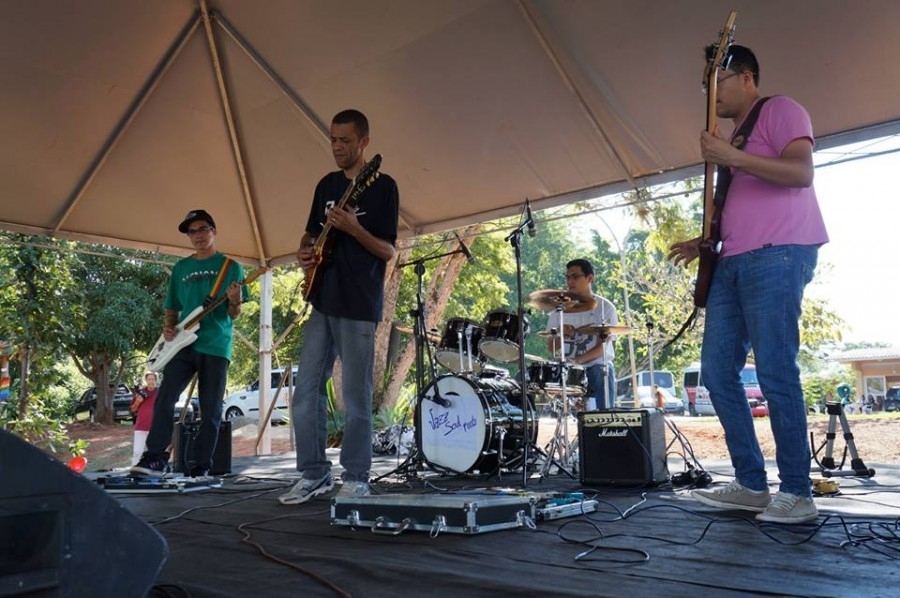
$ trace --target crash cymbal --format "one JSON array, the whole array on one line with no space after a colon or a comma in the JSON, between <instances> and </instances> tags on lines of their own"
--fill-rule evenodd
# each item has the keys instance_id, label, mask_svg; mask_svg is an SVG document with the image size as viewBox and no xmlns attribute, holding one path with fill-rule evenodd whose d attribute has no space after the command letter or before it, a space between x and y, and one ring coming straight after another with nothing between
<instances>
[{"instance_id":1,"label":"crash cymbal","mask_svg":"<svg viewBox=\"0 0 900 598\"><path fill-rule=\"evenodd\" d=\"M545 360L541 357L525 353L527 354L524 355L526 362L536 362L543 361Z\"/></svg>"},{"instance_id":2,"label":"crash cymbal","mask_svg":"<svg viewBox=\"0 0 900 598\"><path fill-rule=\"evenodd\" d=\"M413 328L408 326L399 325L394 327L398 332L402 334L413 335L414 333ZM430 331L426 333L427 340L435 343L440 342L441 338L440 335L432 331Z\"/></svg>"},{"instance_id":3,"label":"crash cymbal","mask_svg":"<svg viewBox=\"0 0 900 598\"><path fill-rule=\"evenodd\" d=\"M564 311L580 311L590 309L596 305L596 301L593 296L585 294L576 293L566 290L562 290L547 289L533 292L528 296L528 300L531 305L542 311L548 312L556 309L561 306Z\"/></svg>"},{"instance_id":4,"label":"crash cymbal","mask_svg":"<svg viewBox=\"0 0 900 598\"><path fill-rule=\"evenodd\" d=\"M587 335L606 337L613 335L622 335L629 334L633 331L630 327L624 326L608 326L591 324L580 327L576 329L576 332Z\"/></svg>"}]
</instances>

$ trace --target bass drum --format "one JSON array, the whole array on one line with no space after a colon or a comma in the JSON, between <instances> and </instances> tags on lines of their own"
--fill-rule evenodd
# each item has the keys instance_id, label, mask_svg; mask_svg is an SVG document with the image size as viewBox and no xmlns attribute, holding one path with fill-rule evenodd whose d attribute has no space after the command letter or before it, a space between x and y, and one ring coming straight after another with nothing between
<instances>
[{"instance_id":1,"label":"bass drum","mask_svg":"<svg viewBox=\"0 0 900 598\"><path fill-rule=\"evenodd\" d=\"M537 423L534 417L533 404L526 405L526 409L522 410L522 392L514 380L500 377L483 379L451 375L438 378L426 388L416 414L416 422L424 458L430 465L460 473L467 472L491 473L508 464L525 445L525 425L527 421L532 442L537 439ZM447 406L441 406L435 400L448 402Z\"/></svg>"}]
</instances>

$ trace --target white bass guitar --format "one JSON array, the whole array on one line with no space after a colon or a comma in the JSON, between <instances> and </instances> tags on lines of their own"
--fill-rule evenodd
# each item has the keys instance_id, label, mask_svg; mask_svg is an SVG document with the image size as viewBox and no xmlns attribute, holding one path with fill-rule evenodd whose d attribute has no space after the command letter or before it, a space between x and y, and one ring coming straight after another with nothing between
<instances>
[{"instance_id":1,"label":"white bass guitar","mask_svg":"<svg viewBox=\"0 0 900 598\"><path fill-rule=\"evenodd\" d=\"M164 367L178 351L192 344L197 339L197 331L203 318L227 300L227 294L223 294L214 300L207 306L199 306L189 313L176 327L176 336L168 342L162 334L148 356L146 364L146 369L153 372L161 372ZM264 267L256 270L244 279L239 283L243 285L251 284L268 269Z\"/></svg>"}]
</instances>

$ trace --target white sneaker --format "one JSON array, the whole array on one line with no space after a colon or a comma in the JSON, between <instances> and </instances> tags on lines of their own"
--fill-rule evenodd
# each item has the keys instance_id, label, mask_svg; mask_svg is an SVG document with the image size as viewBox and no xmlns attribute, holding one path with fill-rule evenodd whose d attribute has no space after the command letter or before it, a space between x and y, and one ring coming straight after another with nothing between
<instances>
[{"instance_id":1,"label":"white sneaker","mask_svg":"<svg viewBox=\"0 0 900 598\"><path fill-rule=\"evenodd\" d=\"M343 498L352 498L368 496L371 494L369 486L366 482L344 482L341 486L339 491L336 497Z\"/></svg>"},{"instance_id":2,"label":"white sneaker","mask_svg":"<svg viewBox=\"0 0 900 598\"><path fill-rule=\"evenodd\" d=\"M286 493L278 497L278 501L284 505L290 505L301 504L316 496L330 492L334 486L334 482L330 473L319 479L301 479Z\"/></svg>"},{"instance_id":3,"label":"white sneaker","mask_svg":"<svg viewBox=\"0 0 900 598\"><path fill-rule=\"evenodd\" d=\"M770 494L768 490L760 491L753 491L741 485L737 480L732 480L728 485L709 489L696 489L691 492L692 498L706 505L718 508L747 510L760 513L766 510L770 502Z\"/></svg>"},{"instance_id":4,"label":"white sneaker","mask_svg":"<svg viewBox=\"0 0 900 598\"><path fill-rule=\"evenodd\" d=\"M775 523L794 524L803 523L815 520L819 514L812 498L783 492L778 492L771 503L763 512L756 515L756 519L760 521Z\"/></svg>"}]
</instances>

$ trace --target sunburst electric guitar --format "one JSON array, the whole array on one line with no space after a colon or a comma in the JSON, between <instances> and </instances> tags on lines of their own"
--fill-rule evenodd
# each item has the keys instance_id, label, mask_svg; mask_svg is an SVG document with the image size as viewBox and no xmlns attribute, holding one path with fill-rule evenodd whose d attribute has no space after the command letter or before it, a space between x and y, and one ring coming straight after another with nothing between
<instances>
[{"instance_id":1,"label":"sunburst electric guitar","mask_svg":"<svg viewBox=\"0 0 900 598\"><path fill-rule=\"evenodd\" d=\"M326 268L330 264L334 241L333 226L326 222L321 232L318 236L313 246L315 265L306 270L302 290L302 294L305 301L309 301L312 296L319 288ZM339 201L332 209L345 209L345 207L355 207L360 196L379 176L378 170L382 161L381 154L376 154L371 160L367 162L351 183Z\"/></svg>"},{"instance_id":2,"label":"sunburst electric guitar","mask_svg":"<svg viewBox=\"0 0 900 598\"><path fill-rule=\"evenodd\" d=\"M703 228L699 250L699 263L694 292L694 305L699 308L706 306L713 274L718 259L720 247L720 205L715 201L714 182L715 164L706 161L704 179L704 195ZM707 131L713 135L716 130L717 119L716 108L718 74L724 63L727 52L733 41L736 12L732 10L729 14L714 53L707 66L706 78L707 100Z\"/></svg>"},{"instance_id":3,"label":"sunburst electric guitar","mask_svg":"<svg viewBox=\"0 0 900 598\"><path fill-rule=\"evenodd\" d=\"M164 335L161 335L151 351L146 363L146 367L149 371L160 372L176 353L194 342L197 337L197 332L201 320L227 300L227 294L223 291L221 295L215 299L207 306L199 306L189 313L176 327L176 335L171 341L167 341ZM264 267L256 270L242 280L239 284L246 285L251 283L268 270Z\"/></svg>"}]
</instances>

